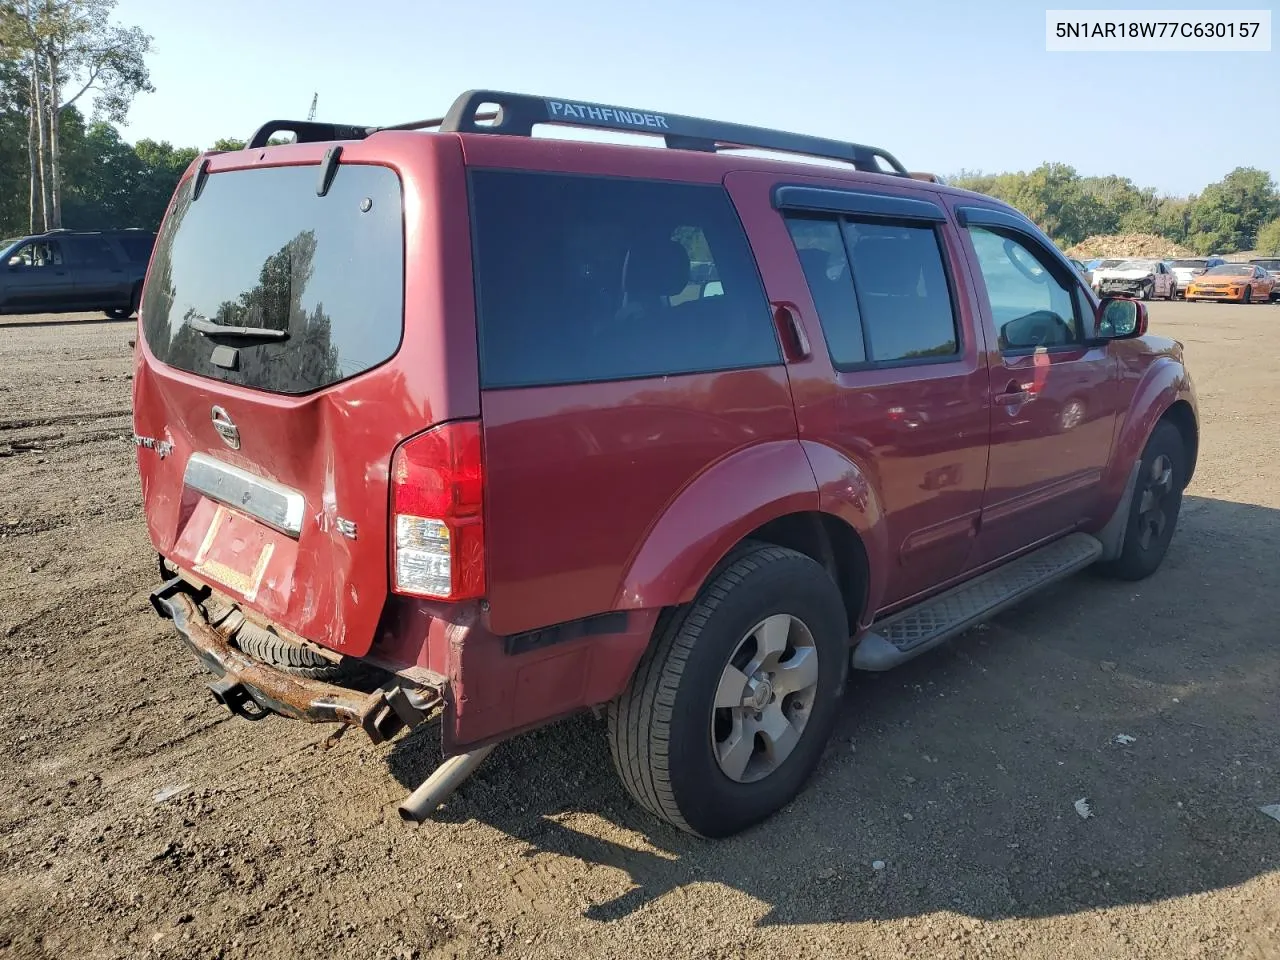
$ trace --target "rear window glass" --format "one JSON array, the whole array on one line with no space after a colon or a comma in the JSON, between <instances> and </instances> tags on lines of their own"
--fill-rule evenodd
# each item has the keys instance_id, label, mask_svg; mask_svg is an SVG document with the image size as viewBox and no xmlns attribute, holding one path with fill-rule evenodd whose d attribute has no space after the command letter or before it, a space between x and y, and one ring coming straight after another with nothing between
<instances>
[{"instance_id":1,"label":"rear window glass","mask_svg":"<svg viewBox=\"0 0 1280 960\"><path fill-rule=\"evenodd\" d=\"M402 334L404 257L401 188L395 172L382 166L341 165L326 196L316 196L316 165L235 171L210 175L197 202L191 202L191 180L186 181L159 236L142 307L143 328L147 343L160 361L198 374L257 389L290 394L305 393L352 377L390 358L397 351ZM285 339L235 338L210 330L210 325L286 332ZM239 349L234 370L211 363L211 355L219 344Z\"/></svg>"},{"instance_id":2,"label":"rear window glass","mask_svg":"<svg viewBox=\"0 0 1280 960\"><path fill-rule=\"evenodd\" d=\"M728 197L720 187L646 181L498 171L474 171L471 178L482 385L491 388L590 382L764 366L780 363L779 347L752 253Z\"/></svg>"}]
</instances>

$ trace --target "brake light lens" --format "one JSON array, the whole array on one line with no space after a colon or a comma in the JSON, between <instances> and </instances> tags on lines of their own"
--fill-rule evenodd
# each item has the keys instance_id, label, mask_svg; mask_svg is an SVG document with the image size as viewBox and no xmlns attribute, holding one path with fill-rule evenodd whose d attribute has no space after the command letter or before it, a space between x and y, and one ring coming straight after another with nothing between
<instances>
[{"instance_id":1,"label":"brake light lens","mask_svg":"<svg viewBox=\"0 0 1280 960\"><path fill-rule=\"evenodd\" d=\"M394 453L392 467L392 508L394 529L393 590L399 594L454 601L481 597L485 591L485 561L483 519L483 477L481 424L476 420L442 425L405 441Z\"/></svg>"}]
</instances>

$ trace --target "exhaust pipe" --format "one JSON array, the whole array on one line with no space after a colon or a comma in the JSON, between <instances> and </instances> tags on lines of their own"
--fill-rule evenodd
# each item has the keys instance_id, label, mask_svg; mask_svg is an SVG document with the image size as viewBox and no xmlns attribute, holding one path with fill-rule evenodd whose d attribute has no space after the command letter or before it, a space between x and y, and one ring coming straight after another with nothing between
<instances>
[{"instance_id":1,"label":"exhaust pipe","mask_svg":"<svg viewBox=\"0 0 1280 960\"><path fill-rule=\"evenodd\" d=\"M455 756L441 763L431 775L400 804L397 809L402 819L409 822L420 822L431 814L452 795L457 788L472 774L498 744L494 743L481 747L473 751Z\"/></svg>"}]
</instances>

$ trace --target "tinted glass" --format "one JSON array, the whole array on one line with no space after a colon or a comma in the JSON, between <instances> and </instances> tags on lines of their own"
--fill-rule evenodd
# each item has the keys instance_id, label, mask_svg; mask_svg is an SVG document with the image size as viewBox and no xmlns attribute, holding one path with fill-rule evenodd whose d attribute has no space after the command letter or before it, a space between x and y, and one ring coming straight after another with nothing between
<instances>
[{"instance_id":1,"label":"tinted glass","mask_svg":"<svg viewBox=\"0 0 1280 960\"><path fill-rule=\"evenodd\" d=\"M1202 259L1180 259L1172 261L1172 266L1176 268L1202 268L1206 266L1206 261Z\"/></svg>"},{"instance_id":2,"label":"tinted glass","mask_svg":"<svg viewBox=\"0 0 1280 960\"><path fill-rule=\"evenodd\" d=\"M118 238L120 243L130 261L136 263L146 264L150 257L155 239L153 235L144 234L136 236L126 236Z\"/></svg>"},{"instance_id":3,"label":"tinted glass","mask_svg":"<svg viewBox=\"0 0 1280 960\"><path fill-rule=\"evenodd\" d=\"M73 265L93 268L109 268L118 266L119 262L110 244L102 237L70 237L66 242Z\"/></svg>"},{"instance_id":4,"label":"tinted glass","mask_svg":"<svg viewBox=\"0 0 1280 960\"><path fill-rule=\"evenodd\" d=\"M788 224L824 333L833 362L839 366L865 362L866 356L861 321L839 221L789 218Z\"/></svg>"},{"instance_id":5,"label":"tinted glass","mask_svg":"<svg viewBox=\"0 0 1280 960\"><path fill-rule=\"evenodd\" d=\"M630 180L476 170L471 179L482 384L489 388L612 380L779 364L777 339L751 251L728 198L721 187Z\"/></svg>"},{"instance_id":6,"label":"tinted glass","mask_svg":"<svg viewBox=\"0 0 1280 960\"><path fill-rule=\"evenodd\" d=\"M937 234L933 226L900 226L884 224L848 223L846 233L854 280L870 355L875 362L949 356L958 353L958 341L951 296Z\"/></svg>"},{"instance_id":7,"label":"tinted glass","mask_svg":"<svg viewBox=\"0 0 1280 960\"><path fill-rule=\"evenodd\" d=\"M315 165L210 174L199 200L192 203L188 179L156 244L155 257L142 308L145 335L151 350L164 362L208 377L275 392L300 394L352 377L389 358L397 351L403 327L403 222L399 179L389 168L364 165L341 165L326 197L317 197ZM267 342L216 340L197 332L191 322L287 331L288 339ZM239 368L231 371L210 363L210 355L219 342L239 347Z\"/></svg>"},{"instance_id":8,"label":"tinted glass","mask_svg":"<svg viewBox=\"0 0 1280 960\"><path fill-rule=\"evenodd\" d=\"M1080 322L1071 290L1076 286L1063 283L1054 274L1041 256L1015 238L981 227L972 227L969 231L987 291L1001 348L1005 350L1032 349L1039 346L1061 346L1080 341Z\"/></svg>"},{"instance_id":9,"label":"tinted glass","mask_svg":"<svg viewBox=\"0 0 1280 960\"><path fill-rule=\"evenodd\" d=\"M1280 270L1280 259L1264 259L1255 261L1255 263L1264 269L1272 271Z\"/></svg>"}]
</instances>

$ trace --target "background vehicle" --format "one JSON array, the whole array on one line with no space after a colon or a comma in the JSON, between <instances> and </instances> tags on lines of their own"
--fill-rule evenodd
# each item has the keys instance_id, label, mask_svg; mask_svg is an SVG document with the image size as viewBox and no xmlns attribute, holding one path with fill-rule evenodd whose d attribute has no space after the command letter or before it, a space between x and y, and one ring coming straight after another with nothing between
<instances>
[{"instance_id":1,"label":"background vehicle","mask_svg":"<svg viewBox=\"0 0 1280 960\"><path fill-rule=\"evenodd\" d=\"M1272 300L1280 300L1280 258L1256 258L1249 261L1253 265L1261 267L1267 270L1275 284L1273 287L1272 296Z\"/></svg>"},{"instance_id":2,"label":"background vehicle","mask_svg":"<svg viewBox=\"0 0 1280 960\"><path fill-rule=\"evenodd\" d=\"M1184 295L1187 287L1193 279L1213 267L1218 266L1226 262L1223 258L1214 256L1209 257L1187 258L1181 258L1170 261L1169 265L1173 271L1177 282L1177 292L1179 296Z\"/></svg>"},{"instance_id":3,"label":"background vehicle","mask_svg":"<svg viewBox=\"0 0 1280 960\"><path fill-rule=\"evenodd\" d=\"M1162 261L1149 259L1111 259L1103 261L1093 273L1092 287L1101 296L1115 295L1136 296L1143 300L1155 298L1172 299L1176 296L1176 278L1169 266Z\"/></svg>"},{"instance_id":4,"label":"background vehicle","mask_svg":"<svg viewBox=\"0 0 1280 960\"><path fill-rule=\"evenodd\" d=\"M1229 300L1245 303L1268 301L1274 294L1277 284L1271 274L1261 266L1251 263L1227 263L1212 268L1194 279L1186 292L1186 300L1210 299Z\"/></svg>"},{"instance_id":5,"label":"background vehicle","mask_svg":"<svg viewBox=\"0 0 1280 960\"><path fill-rule=\"evenodd\" d=\"M1177 342L1146 334L1146 307L1129 299L1096 302L1071 264L1023 214L984 196L917 179L880 148L610 106L474 90L458 99L433 133L271 122L241 151L199 157L179 186L148 277L135 363L134 426L149 534L167 579L152 599L215 675L212 693L232 710L358 724L378 741L439 715L447 762L399 808L411 820L426 815L502 739L591 706L606 709L615 768L637 802L680 828L708 836L734 833L785 805L814 770L836 718L848 669L886 670L916 657L1005 606L1090 564L1129 580L1151 575L1167 550L1199 444L1194 390ZM631 130L668 137L665 151L533 138L540 123ZM849 162L853 170L765 160L718 149L733 144ZM349 681L351 663L384 670L376 689ZM493 126L476 115L483 103L501 107ZM268 146L282 128L303 142Z\"/></svg>"},{"instance_id":6,"label":"background vehicle","mask_svg":"<svg viewBox=\"0 0 1280 960\"><path fill-rule=\"evenodd\" d=\"M102 310L111 318L124 319L136 311L155 235L141 230L85 231L58 230L9 241L0 251L0 313L39 313Z\"/></svg>"}]
</instances>

